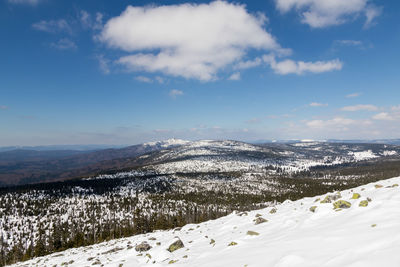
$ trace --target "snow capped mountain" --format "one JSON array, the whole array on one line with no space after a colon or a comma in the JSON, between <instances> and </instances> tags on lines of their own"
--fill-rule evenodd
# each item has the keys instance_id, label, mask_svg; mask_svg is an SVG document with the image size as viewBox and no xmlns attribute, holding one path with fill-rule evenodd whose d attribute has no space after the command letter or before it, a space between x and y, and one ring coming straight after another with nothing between
<instances>
[{"instance_id":1,"label":"snow capped mountain","mask_svg":"<svg viewBox=\"0 0 400 267\"><path fill-rule=\"evenodd\" d=\"M249 212L237 212L218 219L198 224L191 224L170 231L159 231L110 241L87 247L76 248L34 259L12 266L87 266L91 265L114 266L163 266L171 264L179 266L261 266L281 267L318 266L353 266L373 267L377 266L394 267L400 266L400 234L398 230L400 226L400 176L339 192L334 192L319 196L305 198L295 201L286 201L277 205Z\"/></svg>"},{"instance_id":2,"label":"snow capped mountain","mask_svg":"<svg viewBox=\"0 0 400 267\"><path fill-rule=\"evenodd\" d=\"M167 148L175 146L183 145L191 142L189 141L188 141L180 139L167 139L169 140L151 142L143 143L143 146L152 146L156 147Z\"/></svg>"}]
</instances>

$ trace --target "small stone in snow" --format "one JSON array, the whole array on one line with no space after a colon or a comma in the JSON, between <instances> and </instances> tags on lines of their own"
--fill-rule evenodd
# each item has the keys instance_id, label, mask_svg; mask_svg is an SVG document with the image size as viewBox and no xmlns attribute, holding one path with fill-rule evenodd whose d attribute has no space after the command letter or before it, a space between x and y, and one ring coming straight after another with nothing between
<instances>
[{"instance_id":1,"label":"small stone in snow","mask_svg":"<svg viewBox=\"0 0 400 267\"><path fill-rule=\"evenodd\" d=\"M184 246L183 242L179 239L177 240L171 244L167 250L172 253L173 252L179 249L184 247Z\"/></svg>"},{"instance_id":2,"label":"small stone in snow","mask_svg":"<svg viewBox=\"0 0 400 267\"><path fill-rule=\"evenodd\" d=\"M248 230L250 231L247 231L247 235L253 236L257 236L260 234L258 232L252 231Z\"/></svg>"},{"instance_id":3,"label":"small stone in snow","mask_svg":"<svg viewBox=\"0 0 400 267\"><path fill-rule=\"evenodd\" d=\"M317 207L318 206L312 206L312 208L311 206L309 210L312 212L315 212Z\"/></svg>"},{"instance_id":4,"label":"small stone in snow","mask_svg":"<svg viewBox=\"0 0 400 267\"><path fill-rule=\"evenodd\" d=\"M143 243L137 245L135 248L136 251L141 252L147 251L151 249L152 247L145 241L141 242Z\"/></svg>"},{"instance_id":5,"label":"small stone in snow","mask_svg":"<svg viewBox=\"0 0 400 267\"><path fill-rule=\"evenodd\" d=\"M256 225L267 222L269 221L261 217L259 217L254 220L255 224Z\"/></svg>"}]
</instances>

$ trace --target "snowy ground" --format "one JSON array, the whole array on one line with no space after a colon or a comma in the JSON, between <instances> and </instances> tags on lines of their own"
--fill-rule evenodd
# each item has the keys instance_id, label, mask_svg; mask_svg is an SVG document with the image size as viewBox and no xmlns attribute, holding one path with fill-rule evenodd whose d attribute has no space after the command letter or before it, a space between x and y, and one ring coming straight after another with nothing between
<instances>
[{"instance_id":1,"label":"snowy ground","mask_svg":"<svg viewBox=\"0 0 400 267\"><path fill-rule=\"evenodd\" d=\"M163 266L172 263L179 266L255 266L293 267L300 266L314 267L327 266L345 266L358 267L375 266L396 267L400 266L400 186L400 177L398 177L340 192L341 199L351 203L350 209L334 210L333 203L319 203L325 196L306 198L293 202L287 201L275 207L276 213L271 213L272 207L243 214L233 214L216 220L194 225L187 225L180 230L162 231L116 240L87 247L73 249L20 263L14 266L90 266L94 265L115 266ZM185 247L171 253L166 250L177 237L181 239ZM136 252L134 246L146 240L152 248L145 252ZM269 221L256 225L254 221L257 215ZM368 207L360 207L359 203L368 199ZM362 196L358 199L351 199L354 193L358 193ZM254 231L259 235L248 235L247 231ZM311 206L316 206L315 212L310 211ZM236 242L231 246L227 246L232 242Z\"/></svg>"}]
</instances>

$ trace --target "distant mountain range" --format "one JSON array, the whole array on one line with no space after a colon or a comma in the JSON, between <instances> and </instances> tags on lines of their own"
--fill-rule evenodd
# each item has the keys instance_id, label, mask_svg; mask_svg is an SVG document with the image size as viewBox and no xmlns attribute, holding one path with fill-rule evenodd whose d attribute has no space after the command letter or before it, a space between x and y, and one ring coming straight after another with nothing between
<instances>
[{"instance_id":1,"label":"distant mountain range","mask_svg":"<svg viewBox=\"0 0 400 267\"><path fill-rule=\"evenodd\" d=\"M340 164L400 155L400 147L377 143L365 143L358 141L354 143L346 142L323 142L307 140L287 142L273 142L258 144L253 144L236 141L217 141L213 140L189 141L174 139L164 141L152 142L120 148L112 148L97 150L35 150L19 149L7 151L0 153L0 186L56 181L84 177L91 177L101 174L114 173L139 169L143 170L169 174L173 173L224 172L240 171L245 172L263 172L269 169L281 169L285 171L303 171L315 166Z\"/></svg>"},{"instance_id":2,"label":"distant mountain range","mask_svg":"<svg viewBox=\"0 0 400 267\"><path fill-rule=\"evenodd\" d=\"M383 144L400 145L400 139L374 139L370 140L366 139L339 139L317 140L312 140L306 139L308 140L295 139L283 140L265 139L261 139L263 140L249 141L249 143L257 144L270 143L295 143L302 142L317 141L321 142L338 143L355 143L376 144Z\"/></svg>"}]
</instances>

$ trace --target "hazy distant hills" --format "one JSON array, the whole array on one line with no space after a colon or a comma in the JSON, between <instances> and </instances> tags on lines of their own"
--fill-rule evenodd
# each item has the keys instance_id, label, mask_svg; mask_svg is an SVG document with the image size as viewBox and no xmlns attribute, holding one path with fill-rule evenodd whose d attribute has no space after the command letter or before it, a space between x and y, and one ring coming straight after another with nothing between
<instances>
[{"instance_id":1,"label":"hazy distant hills","mask_svg":"<svg viewBox=\"0 0 400 267\"><path fill-rule=\"evenodd\" d=\"M302 171L314 166L325 165L335 165L345 163L400 155L400 147L396 146L377 143L362 143L359 139L356 143L344 142L335 142L295 141L282 143L278 142L259 144L253 144L236 141L216 141L212 140L194 141L187 141L174 139L163 141L153 142L120 148L111 148L99 150L63 150L45 149L35 150L19 149L0 152L0 185L12 185L56 181L75 178L92 176L104 173L114 173L139 168L165 173L229 172L233 171L250 172L258 172L270 168L283 168L289 171Z\"/></svg>"},{"instance_id":2,"label":"hazy distant hills","mask_svg":"<svg viewBox=\"0 0 400 267\"><path fill-rule=\"evenodd\" d=\"M0 185L11 185L44 182L61 180L99 173L103 170L118 169L126 167L133 167L137 165L131 159L146 153L158 150L164 147L177 145L168 141L163 142L154 142L130 146L122 148L111 148L92 151L94 150L85 151L82 147L78 147L82 150L52 150L56 147L46 148L39 148L39 150L27 149L19 149L0 152ZM87 149L93 146L86 146ZM71 146L66 146L66 148L71 148Z\"/></svg>"},{"instance_id":3,"label":"hazy distant hills","mask_svg":"<svg viewBox=\"0 0 400 267\"><path fill-rule=\"evenodd\" d=\"M78 151L90 151L107 149L114 148L120 148L128 146L126 145L98 145L92 144L94 145L55 145L33 146L8 146L0 147L0 153L2 152L16 150L23 150L44 151L55 151L68 150L73 151L71 150Z\"/></svg>"}]
</instances>

